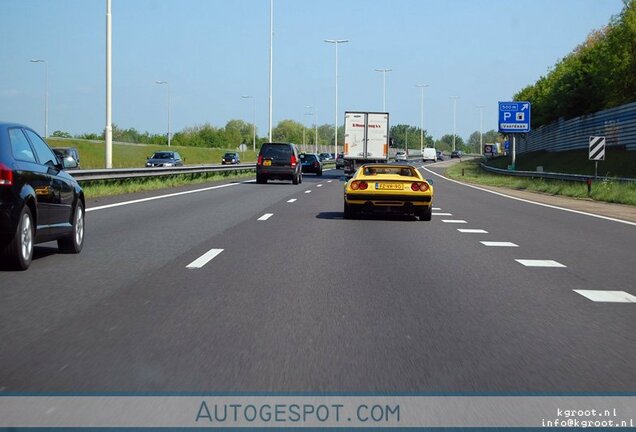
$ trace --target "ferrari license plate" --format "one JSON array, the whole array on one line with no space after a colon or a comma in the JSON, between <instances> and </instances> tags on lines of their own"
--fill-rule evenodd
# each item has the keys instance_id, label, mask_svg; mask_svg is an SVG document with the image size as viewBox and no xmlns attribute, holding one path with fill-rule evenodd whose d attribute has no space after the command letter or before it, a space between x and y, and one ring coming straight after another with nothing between
<instances>
[{"instance_id":1,"label":"ferrari license plate","mask_svg":"<svg viewBox=\"0 0 636 432\"><path fill-rule=\"evenodd\" d=\"M270 160L265 160L264 162L263 160L263 165L266 166L270 166L272 165L272 161Z\"/></svg>"},{"instance_id":2,"label":"ferrari license plate","mask_svg":"<svg viewBox=\"0 0 636 432\"><path fill-rule=\"evenodd\" d=\"M400 183L381 183L377 182L376 185L376 189L381 190L403 190L403 185Z\"/></svg>"}]
</instances>

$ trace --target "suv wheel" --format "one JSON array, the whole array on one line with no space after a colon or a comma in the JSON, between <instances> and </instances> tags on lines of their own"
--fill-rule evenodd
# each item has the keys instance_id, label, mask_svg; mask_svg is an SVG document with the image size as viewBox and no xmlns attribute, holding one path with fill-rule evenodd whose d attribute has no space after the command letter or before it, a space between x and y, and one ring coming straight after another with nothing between
<instances>
[{"instance_id":1,"label":"suv wheel","mask_svg":"<svg viewBox=\"0 0 636 432\"><path fill-rule=\"evenodd\" d=\"M81 200L78 200L73 217L72 232L67 236L58 240L58 247L61 253L78 253L83 249L85 227L84 214L84 206Z\"/></svg>"},{"instance_id":2,"label":"suv wheel","mask_svg":"<svg viewBox=\"0 0 636 432\"><path fill-rule=\"evenodd\" d=\"M301 181L300 174L297 174L292 177L292 182L294 185L298 185Z\"/></svg>"},{"instance_id":3,"label":"suv wheel","mask_svg":"<svg viewBox=\"0 0 636 432\"><path fill-rule=\"evenodd\" d=\"M19 270L26 270L29 266L32 260L34 243L35 229L32 215L29 207L25 205L20 215L19 222L15 233L13 237L3 250L3 254L7 257L12 268Z\"/></svg>"}]
</instances>

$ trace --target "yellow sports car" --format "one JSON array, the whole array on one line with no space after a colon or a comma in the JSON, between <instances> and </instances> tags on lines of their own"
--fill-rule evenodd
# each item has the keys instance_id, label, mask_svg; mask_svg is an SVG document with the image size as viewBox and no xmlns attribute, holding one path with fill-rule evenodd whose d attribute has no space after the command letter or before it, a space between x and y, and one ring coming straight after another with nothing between
<instances>
[{"instance_id":1,"label":"yellow sports car","mask_svg":"<svg viewBox=\"0 0 636 432\"><path fill-rule=\"evenodd\" d=\"M418 170L407 164L365 164L358 169L354 175L345 185L344 202L344 219L350 219L363 212L381 212L417 215L421 221L430 221L432 214L432 201L434 192L431 182L424 179Z\"/></svg>"}]
</instances>

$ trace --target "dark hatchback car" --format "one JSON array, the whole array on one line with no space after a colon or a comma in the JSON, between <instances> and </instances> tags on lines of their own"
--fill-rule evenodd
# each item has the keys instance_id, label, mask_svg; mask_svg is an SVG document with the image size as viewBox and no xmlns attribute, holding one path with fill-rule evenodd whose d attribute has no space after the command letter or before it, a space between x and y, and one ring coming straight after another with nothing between
<instances>
[{"instance_id":1,"label":"dark hatchback car","mask_svg":"<svg viewBox=\"0 0 636 432\"><path fill-rule=\"evenodd\" d=\"M336 169L340 169L344 168L344 153L338 153L335 164L336 164Z\"/></svg>"},{"instance_id":2,"label":"dark hatchback car","mask_svg":"<svg viewBox=\"0 0 636 432\"><path fill-rule=\"evenodd\" d=\"M183 161L181 157L178 152L166 151L159 151L161 152L156 152L148 159L146 163L146 167L164 167L183 166Z\"/></svg>"},{"instance_id":3,"label":"dark hatchback car","mask_svg":"<svg viewBox=\"0 0 636 432\"><path fill-rule=\"evenodd\" d=\"M63 161L65 169L80 169L80 162L79 153L77 149L73 147L58 147L56 148L52 148L53 152Z\"/></svg>"},{"instance_id":4,"label":"dark hatchback car","mask_svg":"<svg viewBox=\"0 0 636 432\"><path fill-rule=\"evenodd\" d=\"M240 157L238 153L234 152L228 152L227 154L226 152L222 159L222 165L229 164L240 164Z\"/></svg>"},{"instance_id":5,"label":"dark hatchback car","mask_svg":"<svg viewBox=\"0 0 636 432\"><path fill-rule=\"evenodd\" d=\"M461 158L463 155L462 151L453 151L450 156L452 158Z\"/></svg>"},{"instance_id":6,"label":"dark hatchback car","mask_svg":"<svg viewBox=\"0 0 636 432\"><path fill-rule=\"evenodd\" d=\"M314 173L318 176L322 176L323 169L322 164L317 154L309 153L304 154L300 154L300 158L302 166L301 168L303 173Z\"/></svg>"},{"instance_id":7,"label":"dark hatchback car","mask_svg":"<svg viewBox=\"0 0 636 432\"><path fill-rule=\"evenodd\" d=\"M302 183L302 170L300 161L298 151L295 145L290 143L265 143L261 148L258 156L256 170L256 182L260 184L265 183L270 179L283 180L291 180L293 184L297 184Z\"/></svg>"},{"instance_id":8,"label":"dark hatchback car","mask_svg":"<svg viewBox=\"0 0 636 432\"><path fill-rule=\"evenodd\" d=\"M66 253L80 253L84 242L84 224L85 204L83 191L77 181L64 171L63 160L60 160L40 136L28 127L19 124L7 123L0 123L0 252L3 257L2 261L8 263L13 269L26 270L32 261L34 244L56 240L60 251Z\"/></svg>"}]
</instances>

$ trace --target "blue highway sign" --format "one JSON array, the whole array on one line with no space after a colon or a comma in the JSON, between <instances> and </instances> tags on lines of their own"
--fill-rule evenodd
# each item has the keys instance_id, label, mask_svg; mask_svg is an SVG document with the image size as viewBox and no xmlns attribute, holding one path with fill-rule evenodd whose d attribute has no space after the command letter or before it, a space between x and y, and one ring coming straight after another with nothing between
<instances>
[{"instance_id":1,"label":"blue highway sign","mask_svg":"<svg viewBox=\"0 0 636 432\"><path fill-rule=\"evenodd\" d=\"M516 102L499 102L499 132L504 133L521 133L530 131L531 106L530 102L524 101L518 101Z\"/></svg>"}]
</instances>

